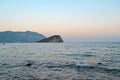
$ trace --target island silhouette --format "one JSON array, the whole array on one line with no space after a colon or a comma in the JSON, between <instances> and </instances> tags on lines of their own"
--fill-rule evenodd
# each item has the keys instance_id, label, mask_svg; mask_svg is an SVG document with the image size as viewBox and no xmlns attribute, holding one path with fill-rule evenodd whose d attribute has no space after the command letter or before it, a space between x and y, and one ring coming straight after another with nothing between
<instances>
[{"instance_id":1,"label":"island silhouette","mask_svg":"<svg viewBox=\"0 0 120 80\"><path fill-rule=\"evenodd\" d=\"M11 31L3 31L5 32L0 32L0 43L28 43L43 42L47 42L51 43L49 42L54 43L58 43L63 42L62 37L61 39L60 35L54 35L50 37L47 38L47 37L42 34L36 32L28 31L23 32L21 31L15 31L17 32Z\"/></svg>"}]
</instances>

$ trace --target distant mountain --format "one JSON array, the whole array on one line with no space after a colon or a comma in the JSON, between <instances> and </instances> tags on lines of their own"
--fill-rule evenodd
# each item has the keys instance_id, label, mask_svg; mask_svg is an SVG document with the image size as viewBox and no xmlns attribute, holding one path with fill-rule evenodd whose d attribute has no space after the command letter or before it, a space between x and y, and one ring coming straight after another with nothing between
<instances>
[{"instance_id":1,"label":"distant mountain","mask_svg":"<svg viewBox=\"0 0 120 80\"><path fill-rule=\"evenodd\" d=\"M24 43L35 42L43 39L46 38L45 36L36 32L27 31L25 32L14 32L10 31L6 31L4 32L0 32L0 42L4 43L2 42L9 43L13 43L17 42Z\"/></svg>"},{"instance_id":2,"label":"distant mountain","mask_svg":"<svg viewBox=\"0 0 120 80\"><path fill-rule=\"evenodd\" d=\"M37 42L41 42L54 43L63 43L64 42L61 37L60 35L56 35L49 37L41 40Z\"/></svg>"}]
</instances>

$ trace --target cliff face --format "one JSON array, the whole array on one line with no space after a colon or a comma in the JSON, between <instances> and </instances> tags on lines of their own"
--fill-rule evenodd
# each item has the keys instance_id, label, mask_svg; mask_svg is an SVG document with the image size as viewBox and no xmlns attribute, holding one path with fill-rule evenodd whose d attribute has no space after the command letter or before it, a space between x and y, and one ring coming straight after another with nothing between
<instances>
[{"instance_id":1,"label":"cliff face","mask_svg":"<svg viewBox=\"0 0 120 80\"><path fill-rule=\"evenodd\" d=\"M39 41L39 42L43 42L54 43L63 43L64 42L61 37L60 35L56 35L49 37Z\"/></svg>"}]
</instances>

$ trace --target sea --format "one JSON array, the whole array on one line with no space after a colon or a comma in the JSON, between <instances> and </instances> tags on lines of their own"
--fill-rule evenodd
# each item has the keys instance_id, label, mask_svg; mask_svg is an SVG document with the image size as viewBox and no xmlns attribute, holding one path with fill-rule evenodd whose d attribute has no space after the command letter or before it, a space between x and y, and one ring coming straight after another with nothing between
<instances>
[{"instance_id":1,"label":"sea","mask_svg":"<svg viewBox=\"0 0 120 80\"><path fill-rule=\"evenodd\" d=\"M0 80L120 80L120 43L118 42L81 42L77 43L0 43Z\"/></svg>"}]
</instances>

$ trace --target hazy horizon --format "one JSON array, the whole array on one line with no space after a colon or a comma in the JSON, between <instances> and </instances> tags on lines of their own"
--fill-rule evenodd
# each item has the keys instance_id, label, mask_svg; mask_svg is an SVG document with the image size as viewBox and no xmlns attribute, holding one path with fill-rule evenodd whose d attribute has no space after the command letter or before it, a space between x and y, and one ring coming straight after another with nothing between
<instances>
[{"instance_id":1,"label":"hazy horizon","mask_svg":"<svg viewBox=\"0 0 120 80\"><path fill-rule=\"evenodd\" d=\"M49 36L57 34L62 36L65 42L120 42L120 0L0 0L0 32L3 31L32 31L37 32L44 35L48 37Z\"/></svg>"}]
</instances>

